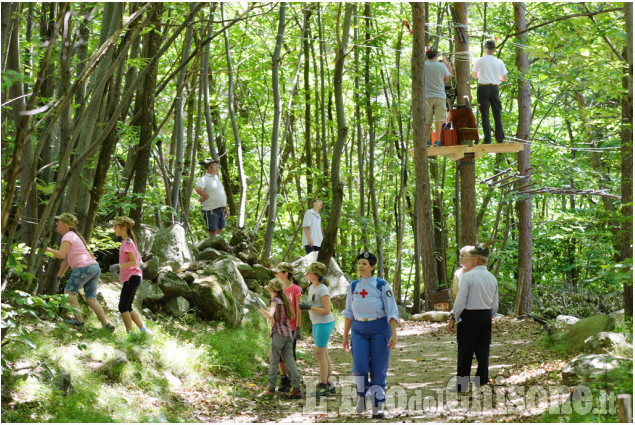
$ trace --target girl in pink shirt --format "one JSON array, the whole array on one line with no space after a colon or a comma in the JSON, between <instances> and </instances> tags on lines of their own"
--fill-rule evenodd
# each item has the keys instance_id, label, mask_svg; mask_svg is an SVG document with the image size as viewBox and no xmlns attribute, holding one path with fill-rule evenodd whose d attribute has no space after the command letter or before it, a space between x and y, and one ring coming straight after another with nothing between
<instances>
[{"instance_id":1,"label":"girl in pink shirt","mask_svg":"<svg viewBox=\"0 0 635 425\"><path fill-rule=\"evenodd\" d=\"M294 359L297 359L296 352L296 348L297 340L301 340L301 324L302 316L299 312L299 306L302 290L298 284L297 280L293 275L294 271L292 265L283 261L274 269L275 277L281 280L284 284L284 291L290 302L295 317L290 320L291 329L293 337L293 351ZM291 390L291 382L289 378L283 361L279 361L279 368L281 375L281 382L277 391L287 393Z\"/></svg>"},{"instance_id":2,"label":"girl in pink shirt","mask_svg":"<svg viewBox=\"0 0 635 425\"><path fill-rule=\"evenodd\" d=\"M133 322L138 326L141 332L147 333L148 331L138 313L133 310L132 306L136 292L141 282L142 276L142 271L140 267L140 259L136 243L136 238L132 229L136 223L131 218L124 216L120 216L110 223L114 225L115 235L122 238L119 254L119 263L115 264L110 267L111 272L118 269L120 272L120 280L123 284L118 308L123 320L128 334L133 334Z\"/></svg>"},{"instance_id":3,"label":"girl in pink shirt","mask_svg":"<svg viewBox=\"0 0 635 425\"><path fill-rule=\"evenodd\" d=\"M59 250L47 247L46 251L52 254L56 258L62 260L56 279L56 286L59 286L60 281L70 265L73 270L65 287L65 293L69 299L69 303L77 308L74 319L64 320L70 324L80 326L84 325L80 307L75 294L83 287L87 303L97 316L103 327L108 329L112 333L115 327L108 322L102 307L96 299L98 283L101 272L99 265L88 248L84 239L76 230L78 219L72 213L63 213L57 217L57 231L63 236Z\"/></svg>"}]
</instances>

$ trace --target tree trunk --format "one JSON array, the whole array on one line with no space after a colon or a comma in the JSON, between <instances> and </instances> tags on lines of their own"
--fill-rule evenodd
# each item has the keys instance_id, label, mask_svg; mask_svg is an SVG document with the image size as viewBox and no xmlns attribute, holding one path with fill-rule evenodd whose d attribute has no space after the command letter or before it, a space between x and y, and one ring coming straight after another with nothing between
<instances>
[{"instance_id":1,"label":"tree trunk","mask_svg":"<svg viewBox=\"0 0 635 425\"><path fill-rule=\"evenodd\" d=\"M321 17L321 10L318 6L318 20L319 40L320 62L320 102L321 124L321 142L320 147L322 148L324 155L317 155L318 160L322 156L323 156L322 160L324 176L328 176L328 160L326 156L326 117L325 94L325 76L324 65L326 52L325 45L325 40L323 34L323 29Z\"/></svg>"},{"instance_id":2,"label":"tree trunk","mask_svg":"<svg viewBox=\"0 0 635 425\"><path fill-rule=\"evenodd\" d=\"M240 180L241 193L238 214L238 228L242 229L245 225L245 212L247 183L243 163L242 143L240 137L234 109L234 89L233 72L231 58L228 29L226 27L224 31L225 47L228 72L228 109L233 131L236 150L236 154L238 173ZM221 2L221 20L224 20L224 4Z\"/></svg>"},{"instance_id":3,"label":"tree trunk","mask_svg":"<svg viewBox=\"0 0 635 425\"><path fill-rule=\"evenodd\" d=\"M136 223L140 223L142 215L143 196L146 190L149 173L154 129L154 105L155 91L158 67L157 61L145 76L141 86L138 90L135 102L135 115L139 114L139 124L140 128L139 139L139 147L145 147L138 152L135 167L133 192L139 196L135 200L136 208L131 208L128 214ZM149 32L144 35L142 58L152 58L158 53L161 40L161 17L163 10L163 4L159 3L150 13L152 14L151 21L155 25L155 30Z\"/></svg>"},{"instance_id":4,"label":"tree trunk","mask_svg":"<svg viewBox=\"0 0 635 425\"><path fill-rule=\"evenodd\" d=\"M425 23L423 11L423 3L411 3L412 7L413 35L413 45L411 71L412 79L412 100L413 134L416 182L415 203L415 210L417 226L415 236L418 239L422 258L417 258L417 263L422 262L422 276L424 284L425 304L426 311L433 308L430 298L432 291L438 289L438 279L435 266L433 225L431 209L429 170L425 139L425 112L424 69L425 43L424 45ZM414 302L413 313L419 313L420 282L415 282Z\"/></svg>"},{"instance_id":5,"label":"tree trunk","mask_svg":"<svg viewBox=\"0 0 635 425\"><path fill-rule=\"evenodd\" d=\"M528 314L531 312L531 296L533 273L533 266L532 262L533 254L532 231L533 227L532 218L532 207L531 198L527 196L517 202L519 240L518 245L518 276L515 312L516 316ZM529 140L531 133L531 103L530 82L527 76L529 72L529 63L528 52L521 47L517 48L516 64L519 70L518 87L518 123L516 138L522 140ZM526 176L519 185L531 184L530 144L525 144L524 150L518 153L518 168L520 176ZM524 31L527 27L524 2L513 3L514 11L514 19L516 32ZM517 37L518 46L524 46L527 42L527 32L523 33Z\"/></svg>"},{"instance_id":6,"label":"tree trunk","mask_svg":"<svg viewBox=\"0 0 635 425\"><path fill-rule=\"evenodd\" d=\"M341 159L348 132L345 116L343 93L343 78L344 64L347 52L353 5L350 3L346 3L344 21L342 29L342 38L339 42L339 28L335 31L338 35L338 47L333 78L336 109L338 135L333 148L331 172L331 183L333 195L331 212L322 244L318 256L318 260L328 266L335 250L343 200L343 189L340 177L340 167Z\"/></svg>"},{"instance_id":7,"label":"tree trunk","mask_svg":"<svg viewBox=\"0 0 635 425\"><path fill-rule=\"evenodd\" d=\"M275 226L277 209L278 181L278 144L281 113L281 103L279 81L279 70L280 56L284 37L285 23L286 3L281 1L279 12L278 32L276 38L276 43L272 59L272 84L274 111L271 144L270 152L269 199L268 218L262 255L262 259L268 259L271 253L271 248Z\"/></svg>"},{"instance_id":8,"label":"tree trunk","mask_svg":"<svg viewBox=\"0 0 635 425\"><path fill-rule=\"evenodd\" d=\"M476 197L475 159L473 153L466 153L464 157L458 161L460 177L460 209L461 233L460 246L476 245L478 232L477 224ZM455 63L455 70L457 89L457 104L468 105L466 98L471 100L470 87L470 61L457 59ZM469 53L469 35L465 28L457 27L455 31L455 48L457 53ZM454 8L461 25L468 26L468 3L454 2ZM472 142L460 140L458 144L467 144Z\"/></svg>"},{"instance_id":9,"label":"tree trunk","mask_svg":"<svg viewBox=\"0 0 635 425\"><path fill-rule=\"evenodd\" d=\"M112 78L112 74L108 73L115 57L118 53L115 49L109 49L99 63L95 72L91 75L90 84L93 88L86 110L82 112L81 124L73 132L72 144L77 152L75 158L82 157L95 138L95 134L98 124L109 121L111 117L105 113L109 89L114 89L111 84L103 84ZM93 182L96 170L91 164L97 159L97 154L90 156L88 163L80 163L83 167L82 171L74 174L71 178L67 192L63 201L63 209L75 213L79 221L80 231L86 233L85 227L90 201L90 189L86 187L86 182ZM99 45L104 46L114 33L121 28L123 12L121 3L105 3ZM74 165L77 160L73 159Z\"/></svg>"},{"instance_id":10,"label":"tree trunk","mask_svg":"<svg viewBox=\"0 0 635 425\"><path fill-rule=\"evenodd\" d=\"M201 60L202 75L201 76L201 88L203 91L203 101L208 143L211 156L215 161L219 159L217 151L214 142L215 134L211 115L209 91L209 69L210 47L210 43L207 43L204 48ZM216 3L211 3L210 8L210 15L207 36L212 38L213 32L213 14L216 7Z\"/></svg>"},{"instance_id":11,"label":"tree trunk","mask_svg":"<svg viewBox=\"0 0 635 425\"><path fill-rule=\"evenodd\" d=\"M173 170L174 176L172 186L172 192L170 198L170 204L175 211L175 215L172 221L174 222L179 215L180 206L179 204L181 184L183 171L184 153L184 126L183 122L184 108L184 98L186 95L185 87L187 83L187 65L192 43L193 35L193 30L192 26L188 26L186 31L184 43L182 49L181 65L182 67L178 75L176 83L176 98L174 116L174 128L173 132L175 140L174 149L175 147L175 157ZM193 9L194 3L189 3L190 11Z\"/></svg>"},{"instance_id":12,"label":"tree trunk","mask_svg":"<svg viewBox=\"0 0 635 425\"><path fill-rule=\"evenodd\" d=\"M360 91L359 84L359 49L354 49L355 76L354 81L355 92L354 90L355 104L356 128L358 167L359 193L359 208L360 226L362 235L363 249L368 251L368 235L365 217L365 189L364 160L364 143L362 135L360 101L359 95ZM354 43L358 44L357 5L355 5L354 22Z\"/></svg>"},{"instance_id":13,"label":"tree trunk","mask_svg":"<svg viewBox=\"0 0 635 425\"><path fill-rule=\"evenodd\" d=\"M375 186L375 180L376 176L374 167L375 155L375 132L371 98L373 97L370 79L370 57L371 49L365 49L365 66L364 75L366 116L368 124L369 150L369 191L372 203L373 221L375 229L375 233L377 264L376 271L378 277L383 278L383 256L381 234L381 230L378 213L378 207ZM364 11L366 34L366 40L371 39L370 30L370 3L366 3Z\"/></svg>"},{"instance_id":14,"label":"tree trunk","mask_svg":"<svg viewBox=\"0 0 635 425\"><path fill-rule=\"evenodd\" d=\"M310 18L312 14L311 8L305 5L303 10L304 20L304 26L303 30L304 34L303 40L304 62L304 86L305 108L304 146L305 154L305 161L307 169L306 179L307 189L307 194L313 194L313 180L311 172L312 168L311 129L311 99L310 76L310 65L309 61L310 55L310 45L309 41L310 31Z\"/></svg>"},{"instance_id":15,"label":"tree trunk","mask_svg":"<svg viewBox=\"0 0 635 425\"><path fill-rule=\"evenodd\" d=\"M633 258L633 185L633 133L632 129L633 121L633 17L633 4L625 1L624 8L626 27L626 45L623 51L623 57L627 60L622 81L624 91L622 95L621 163L621 200L622 206L621 211L623 220L621 225L620 256L622 261ZM633 280L626 278L624 284L624 294L625 314L632 317L633 313Z\"/></svg>"}]
</instances>

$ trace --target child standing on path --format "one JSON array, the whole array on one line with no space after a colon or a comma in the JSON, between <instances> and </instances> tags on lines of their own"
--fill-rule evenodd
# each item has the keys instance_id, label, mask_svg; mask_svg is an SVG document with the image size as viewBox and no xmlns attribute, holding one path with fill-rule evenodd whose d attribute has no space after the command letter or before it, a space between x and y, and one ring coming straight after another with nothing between
<instances>
[{"instance_id":1,"label":"child standing on path","mask_svg":"<svg viewBox=\"0 0 635 425\"><path fill-rule=\"evenodd\" d=\"M280 279L275 278L269 281L268 287L271 298L269 310L265 310L260 304L258 299L253 300L253 304L265 317L271 321L272 325L269 335L271 339L269 354L269 361L270 359L268 378L269 382L269 388L262 394L270 396L275 395L278 370L278 363L281 358L290 377L293 388L289 394L289 398L302 398L302 393L300 387L300 380L293 355L293 340L289 318L295 317L288 299L283 290L284 284Z\"/></svg>"},{"instance_id":2,"label":"child standing on path","mask_svg":"<svg viewBox=\"0 0 635 425\"><path fill-rule=\"evenodd\" d=\"M283 261L274 269L275 277L281 280L284 285L284 291L290 302L295 317L290 320L290 324L293 337L293 354L294 360L297 359L296 352L296 342L301 339L301 325L302 315L298 314L300 299L302 291L296 279L293 275L294 271L292 265ZM279 366L281 377L280 385L278 388L278 392L288 393L291 389L291 382L289 378L283 361L279 361Z\"/></svg>"},{"instance_id":3,"label":"child standing on path","mask_svg":"<svg viewBox=\"0 0 635 425\"><path fill-rule=\"evenodd\" d=\"M312 327L320 378L320 382L317 387L315 394L311 394L319 397L335 394L336 390L335 385L328 380L332 375L332 363L328 353L328 343L332 332L334 328L334 317L331 312L329 281L326 277L328 269L322 262L315 262L306 267L306 279L311 284L308 289L308 296L309 302L299 304L301 310L309 312L309 316L313 325Z\"/></svg>"},{"instance_id":4,"label":"child standing on path","mask_svg":"<svg viewBox=\"0 0 635 425\"><path fill-rule=\"evenodd\" d=\"M140 258L136 244L136 238L132 229L136 223L131 218L124 216L120 216L111 222L114 226L115 235L122 238L119 254L119 263L110 266L110 271L115 272L119 270L120 280L123 284L118 308L123 320L128 334L133 334L133 322L137 325L142 332L147 333L148 331L138 313L132 309L132 305L137 290L141 282L142 276L142 271L140 268Z\"/></svg>"}]
</instances>

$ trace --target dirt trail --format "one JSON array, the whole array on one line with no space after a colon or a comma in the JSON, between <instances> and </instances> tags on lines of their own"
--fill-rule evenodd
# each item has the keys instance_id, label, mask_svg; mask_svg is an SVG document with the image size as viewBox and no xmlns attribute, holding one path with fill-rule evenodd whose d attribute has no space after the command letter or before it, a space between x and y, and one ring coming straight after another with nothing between
<instances>
[{"instance_id":1,"label":"dirt trail","mask_svg":"<svg viewBox=\"0 0 635 425\"><path fill-rule=\"evenodd\" d=\"M540 415L549 408L549 404L537 402L527 406L515 401L510 386L557 385L560 379L558 371L563 366L562 356L541 347L542 326L532 321L520 321L502 317L494 322L490 361L490 378L496 378L497 388L485 395L460 398L446 391L456 371L457 336L448 332L445 323L401 322L398 331L398 345L391 355L387 381L388 411L384 422L423 421L465 421L494 422L522 420L522 416ZM306 338L298 344L306 355L298 361L298 368L307 387L303 401L290 401L278 396L272 399L262 397L238 402L235 414L222 419L241 422L367 422L370 418L370 411L361 416L354 413L355 394L351 373L352 356L341 349L341 335L332 335L329 351L336 379L339 383L337 395L319 400L306 396L317 382L317 367L310 338ZM477 365L474 360L472 376Z\"/></svg>"}]
</instances>

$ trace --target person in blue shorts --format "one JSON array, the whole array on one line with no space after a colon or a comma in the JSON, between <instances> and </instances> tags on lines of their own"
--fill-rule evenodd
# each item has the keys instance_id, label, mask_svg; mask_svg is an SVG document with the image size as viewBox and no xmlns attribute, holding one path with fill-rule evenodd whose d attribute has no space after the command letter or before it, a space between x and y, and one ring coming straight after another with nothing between
<instances>
[{"instance_id":1,"label":"person in blue shorts","mask_svg":"<svg viewBox=\"0 0 635 425\"><path fill-rule=\"evenodd\" d=\"M306 269L306 278L310 285L308 289L308 298L309 302L300 303L299 307L303 311L308 311L312 324L312 329L315 346L320 378L320 382L318 385L314 396L327 396L335 393L335 385L328 380L332 374L332 365L331 360L328 354L328 343L332 332L334 328L334 318L331 312L329 281L326 277L327 272L327 268L322 262L316 262L309 265Z\"/></svg>"},{"instance_id":2,"label":"person in blue shorts","mask_svg":"<svg viewBox=\"0 0 635 425\"><path fill-rule=\"evenodd\" d=\"M352 282L347 293L345 309L342 313L345 317L343 337L343 350L349 352L352 347L353 363L353 374L355 378L358 400L356 408L357 414L365 413L368 398L372 403L372 418L384 418L386 379L390 353L396 346L397 338L396 328L398 319L398 310L391 287L386 281L374 276L377 260L375 254L364 252L357 256L358 272L361 278ZM349 331L351 335L351 347L348 341Z\"/></svg>"},{"instance_id":3,"label":"person in blue shorts","mask_svg":"<svg viewBox=\"0 0 635 425\"><path fill-rule=\"evenodd\" d=\"M214 235L220 235L223 228L225 228L225 219L229 214L229 209L227 205L227 198L222 184L218 176L219 166L218 161L209 158L199 163L205 170L206 174L197 181L195 190L200 196L199 201L202 205L202 212L204 221L210 237Z\"/></svg>"}]
</instances>

